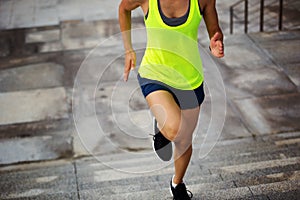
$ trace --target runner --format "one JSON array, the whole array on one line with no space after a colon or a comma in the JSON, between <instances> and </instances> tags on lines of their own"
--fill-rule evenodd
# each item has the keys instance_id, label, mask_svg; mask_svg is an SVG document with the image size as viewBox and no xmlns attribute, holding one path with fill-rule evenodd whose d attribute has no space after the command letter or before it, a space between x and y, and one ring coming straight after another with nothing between
<instances>
[{"instance_id":1,"label":"runner","mask_svg":"<svg viewBox=\"0 0 300 200\"><path fill-rule=\"evenodd\" d=\"M203 16L210 39L210 49L213 56L220 58L224 56L223 35L218 23L217 12L215 6L215 0L122 0L119 7L119 18L120 28L122 32L125 51L125 57L124 80L127 81L130 71L135 68L136 62L136 55L131 43L131 11L139 7L143 10L145 23L147 31L147 48L138 72L138 79L144 96L155 118L155 133L153 146L158 157L165 161L169 161L173 155L172 142L174 143L174 160L175 172L170 182L170 187L174 200L184 200L192 198L192 193L187 190L183 180L185 174L192 154L192 143L193 133L197 125L201 105L205 96L203 88L203 83L204 79L201 59L199 54L197 41L199 24Z\"/></svg>"}]
</instances>

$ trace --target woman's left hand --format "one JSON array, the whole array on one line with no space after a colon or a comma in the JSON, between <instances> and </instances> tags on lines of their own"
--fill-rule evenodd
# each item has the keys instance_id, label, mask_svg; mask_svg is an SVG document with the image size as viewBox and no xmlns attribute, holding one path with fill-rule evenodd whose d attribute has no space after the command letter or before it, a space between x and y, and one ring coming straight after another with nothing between
<instances>
[{"instance_id":1,"label":"woman's left hand","mask_svg":"<svg viewBox=\"0 0 300 200\"><path fill-rule=\"evenodd\" d=\"M222 34L218 32L217 31L211 39L210 42L210 48L211 52L215 57L220 58L224 57L224 45L222 40L223 40Z\"/></svg>"}]
</instances>

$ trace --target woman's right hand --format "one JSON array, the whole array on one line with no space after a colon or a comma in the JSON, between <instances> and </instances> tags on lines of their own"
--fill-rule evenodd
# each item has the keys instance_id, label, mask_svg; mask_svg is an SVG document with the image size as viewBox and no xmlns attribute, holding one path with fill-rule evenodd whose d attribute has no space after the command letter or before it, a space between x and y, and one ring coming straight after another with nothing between
<instances>
[{"instance_id":1,"label":"woman's right hand","mask_svg":"<svg viewBox=\"0 0 300 200\"><path fill-rule=\"evenodd\" d=\"M134 69L136 65L136 54L134 50L128 50L130 51L126 51L125 56L125 60L124 73L123 78L124 76L124 81L127 81L128 79L128 78L130 71Z\"/></svg>"}]
</instances>

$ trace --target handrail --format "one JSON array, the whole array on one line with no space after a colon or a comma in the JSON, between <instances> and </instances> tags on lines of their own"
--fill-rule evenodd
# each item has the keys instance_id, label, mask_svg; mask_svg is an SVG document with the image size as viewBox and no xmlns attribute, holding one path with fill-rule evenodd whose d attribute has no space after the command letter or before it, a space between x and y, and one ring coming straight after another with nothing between
<instances>
[{"instance_id":1,"label":"handrail","mask_svg":"<svg viewBox=\"0 0 300 200\"><path fill-rule=\"evenodd\" d=\"M248 0L241 0L237 2L231 6L230 7L230 34L234 33L233 32L233 20L234 8L242 3L246 4L245 5L244 10L244 30L246 34L248 31Z\"/></svg>"},{"instance_id":2,"label":"handrail","mask_svg":"<svg viewBox=\"0 0 300 200\"><path fill-rule=\"evenodd\" d=\"M230 6L230 34L233 34L233 24L234 8L242 3L246 4L245 5L244 12L244 32L247 33L248 31L248 0L241 0L237 2ZM279 0L278 23L278 30L280 31L282 30L283 16L283 0ZM260 3L260 31L263 32L264 30L264 9L265 5L264 4L264 0L261 0Z\"/></svg>"},{"instance_id":3,"label":"handrail","mask_svg":"<svg viewBox=\"0 0 300 200\"><path fill-rule=\"evenodd\" d=\"M264 0L261 0L260 3L260 32L263 32L264 28Z\"/></svg>"},{"instance_id":4,"label":"handrail","mask_svg":"<svg viewBox=\"0 0 300 200\"><path fill-rule=\"evenodd\" d=\"M283 0L279 0L279 17L278 28L281 32L282 28L282 27L283 19L282 21L283 17Z\"/></svg>"}]
</instances>

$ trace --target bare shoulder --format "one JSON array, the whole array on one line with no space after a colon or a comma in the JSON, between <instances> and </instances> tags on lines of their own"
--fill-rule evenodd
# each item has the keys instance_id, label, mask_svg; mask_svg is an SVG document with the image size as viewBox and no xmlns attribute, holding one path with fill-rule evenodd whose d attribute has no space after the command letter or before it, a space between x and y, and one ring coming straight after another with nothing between
<instances>
[{"instance_id":1,"label":"bare shoulder","mask_svg":"<svg viewBox=\"0 0 300 200\"><path fill-rule=\"evenodd\" d=\"M137 8L138 7L142 7L149 1L147 0L122 0L120 4L120 7L122 7L126 10L133 10Z\"/></svg>"}]
</instances>

